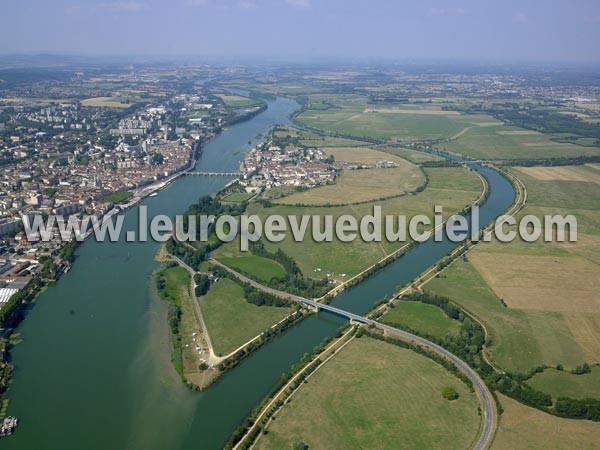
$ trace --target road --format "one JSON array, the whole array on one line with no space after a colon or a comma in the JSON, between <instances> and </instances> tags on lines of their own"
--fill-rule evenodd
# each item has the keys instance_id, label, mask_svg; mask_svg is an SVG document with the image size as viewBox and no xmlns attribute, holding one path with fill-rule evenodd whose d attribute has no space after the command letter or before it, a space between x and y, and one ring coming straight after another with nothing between
<instances>
[{"instance_id":1,"label":"road","mask_svg":"<svg viewBox=\"0 0 600 450\"><path fill-rule=\"evenodd\" d=\"M209 354L207 362L210 365L217 365L227 357L218 357L214 351L212 342L202 314L202 312L195 295L195 283L194 276L197 272L175 255L169 254L168 256L189 272L191 280L190 283L190 299L195 312L204 337Z\"/></svg>"},{"instance_id":2,"label":"road","mask_svg":"<svg viewBox=\"0 0 600 450\"><path fill-rule=\"evenodd\" d=\"M301 303L314 309L326 311L359 323L373 326L397 337L404 341L424 347L430 350L452 362L457 368L462 373L471 381L482 406L482 428L478 439L472 449L481 450L489 447L493 438L497 419L497 411L494 398L484 382L472 368L457 356L440 346L428 340L413 334L356 314L328 305L268 287L250 278L211 258L209 262L223 268L240 280L258 289L276 296Z\"/></svg>"}]
</instances>

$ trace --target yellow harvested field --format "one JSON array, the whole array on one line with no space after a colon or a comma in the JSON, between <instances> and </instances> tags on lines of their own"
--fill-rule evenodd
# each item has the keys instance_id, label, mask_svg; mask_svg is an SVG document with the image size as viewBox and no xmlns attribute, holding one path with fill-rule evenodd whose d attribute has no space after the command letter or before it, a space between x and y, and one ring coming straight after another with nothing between
<instances>
[{"instance_id":1,"label":"yellow harvested field","mask_svg":"<svg viewBox=\"0 0 600 450\"><path fill-rule=\"evenodd\" d=\"M595 362L600 361L600 313L594 314L584 313L562 313L569 329L582 350L586 361Z\"/></svg>"},{"instance_id":2,"label":"yellow harvested field","mask_svg":"<svg viewBox=\"0 0 600 450\"><path fill-rule=\"evenodd\" d=\"M587 449L596 449L600 440L600 424L588 421L559 418L522 404L501 394L497 394L504 409L495 438L491 446L491 450L536 449L569 449L577 448L582 450Z\"/></svg>"},{"instance_id":3,"label":"yellow harvested field","mask_svg":"<svg viewBox=\"0 0 600 450\"><path fill-rule=\"evenodd\" d=\"M398 114L404 114L427 115L442 115L446 116L453 115L460 115L460 112L456 111L437 109L410 109L388 108L368 108L363 111L366 113L375 113Z\"/></svg>"},{"instance_id":4,"label":"yellow harvested field","mask_svg":"<svg viewBox=\"0 0 600 450\"><path fill-rule=\"evenodd\" d=\"M400 167L394 168L351 170L343 171L336 179L335 184L316 187L303 192L295 193L277 200L278 204L286 204L319 205L352 204L402 195L412 191L425 183L425 177L422 171L415 165L405 161Z\"/></svg>"},{"instance_id":5,"label":"yellow harvested field","mask_svg":"<svg viewBox=\"0 0 600 450\"><path fill-rule=\"evenodd\" d=\"M499 125L499 122L478 122L480 123L475 123L475 125L482 127L496 126Z\"/></svg>"},{"instance_id":6,"label":"yellow harvested field","mask_svg":"<svg viewBox=\"0 0 600 450\"><path fill-rule=\"evenodd\" d=\"M96 97L92 98L85 99L81 101L82 106L99 107L127 108L132 105L129 104L120 102L120 101L112 97Z\"/></svg>"},{"instance_id":7,"label":"yellow harvested field","mask_svg":"<svg viewBox=\"0 0 600 450\"><path fill-rule=\"evenodd\" d=\"M542 133L532 130L503 130L501 131L497 131L496 133L500 135L518 136L537 135L542 135Z\"/></svg>"},{"instance_id":8,"label":"yellow harvested field","mask_svg":"<svg viewBox=\"0 0 600 450\"><path fill-rule=\"evenodd\" d=\"M600 236L586 234L579 232L577 235L577 242L553 242L553 245L558 247L571 253L585 258L595 263L600 265ZM556 232L552 235L556 236Z\"/></svg>"},{"instance_id":9,"label":"yellow harvested field","mask_svg":"<svg viewBox=\"0 0 600 450\"><path fill-rule=\"evenodd\" d=\"M545 167L541 166L533 167L521 167L517 168L518 171L524 174L539 180L546 181L558 180L569 181L594 182L600 184L600 171L591 165L589 166L567 166Z\"/></svg>"},{"instance_id":10,"label":"yellow harvested field","mask_svg":"<svg viewBox=\"0 0 600 450\"><path fill-rule=\"evenodd\" d=\"M513 308L564 312L595 313L600 311L600 282L598 278L598 266L587 259L575 256L534 256L519 254L503 254L474 251L470 257L471 261L498 297L504 300L509 307Z\"/></svg>"},{"instance_id":11,"label":"yellow harvested field","mask_svg":"<svg viewBox=\"0 0 600 450\"><path fill-rule=\"evenodd\" d=\"M325 151L328 156L330 155L334 156L335 160L343 162L367 164L374 164L378 161L391 161L400 164L404 164L408 162L404 159L381 151L368 148L358 147L340 147L338 148L326 148Z\"/></svg>"}]
</instances>

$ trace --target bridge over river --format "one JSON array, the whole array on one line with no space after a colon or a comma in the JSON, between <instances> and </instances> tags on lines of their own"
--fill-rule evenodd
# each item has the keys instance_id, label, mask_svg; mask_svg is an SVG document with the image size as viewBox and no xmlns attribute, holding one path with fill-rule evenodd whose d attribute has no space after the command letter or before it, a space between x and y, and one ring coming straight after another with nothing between
<instances>
[{"instance_id":1,"label":"bridge over river","mask_svg":"<svg viewBox=\"0 0 600 450\"><path fill-rule=\"evenodd\" d=\"M428 340L416 335L339 308L302 297L268 287L236 271L214 259L210 257L209 262L226 270L231 274L242 281L256 288L273 295L300 303L316 311L322 310L342 317L352 321L374 327L393 335L406 342L426 348L445 358L454 364L460 372L464 374L472 383L482 406L482 425L479 437L473 448L477 450L482 450L488 447L493 437L496 421L496 407L494 399L484 382L471 367L457 356L440 346Z\"/></svg>"},{"instance_id":2,"label":"bridge over river","mask_svg":"<svg viewBox=\"0 0 600 450\"><path fill-rule=\"evenodd\" d=\"M196 171L189 171L185 173L185 175L198 176L233 176L237 177L241 175L239 172L218 172Z\"/></svg>"}]
</instances>

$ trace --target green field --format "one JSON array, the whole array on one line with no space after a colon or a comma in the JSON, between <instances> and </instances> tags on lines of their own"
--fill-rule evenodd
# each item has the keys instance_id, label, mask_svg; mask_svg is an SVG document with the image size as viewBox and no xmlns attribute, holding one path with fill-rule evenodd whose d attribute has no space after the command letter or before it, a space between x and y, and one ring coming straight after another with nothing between
<instances>
[{"instance_id":1,"label":"green field","mask_svg":"<svg viewBox=\"0 0 600 450\"><path fill-rule=\"evenodd\" d=\"M600 175L596 174L595 170L591 171L587 180L583 178L579 180L552 179L546 180L537 179L529 175L531 168L514 168L513 170L517 177L527 186L528 200L528 205L556 208L564 213L565 210L574 209L595 210L600 212L600 189L599 185ZM579 168L581 166L563 166L562 169L575 167ZM535 170L539 168L532 168Z\"/></svg>"},{"instance_id":2,"label":"green field","mask_svg":"<svg viewBox=\"0 0 600 450\"><path fill-rule=\"evenodd\" d=\"M518 239L508 244L496 242L478 244L468 257L469 262L457 262L444 272L444 276L426 285L426 289L447 296L476 315L486 327L490 335L488 346L493 362L505 370L523 372L539 365L555 366L561 364L570 369L585 362L592 363L600 362L600 343L597 338L600 328L597 290L594 286L595 273L600 262L600 187L594 167L580 166L563 166L559 167L536 167L512 169L527 187L528 199L526 207L517 215L517 219L526 214L533 214L540 218L545 214L574 214L578 222L578 243L539 242L527 243ZM500 298L509 306L503 307Z\"/></svg>"},{"instance_id":3,"label":"green field","mask_svg":"<svg viewBox=\"0 0 600 450\"><path fill-rule=\"evenodd\" d=\"M385 140L427 140L448 138L458 133L470 124L468 117L450 112L417 108L410 109L405 106L394 105L387 107L383 107L368 105L365 98L354 98L346 101L340 100L335 106L328 109L323 109L317 104L314 109L309 108L296 117L296 121L302 125L357 137L366 137Z\"/></svg>"},{"instance_id":4,"label":"green field","mask_svg":"<svg viewBox=\"0 0 600 450\"><path fill-rule=\"evenodd\" d=\"M177 370L187 378L193 379L199 372L199 358L191 346L185 347L185 345L192 334L200 331L200 329L190 297L189 293L190 285L190 277L188 271L180 266L177 266L163 270L165 282L164 289L159 293L161 298L166 301L172 302L180 307L181 311L181 319L179 327L179 334L182 346L173 348L172 360Z\"/></svg>"},{"instance_id":5,"label":"green field","mask_svg":"<svg viewBox=\"0 0 600 450\"><path fill-rule=\"evenodd\" d=\"M211 256L230 267L246 274L252 278L267 282L273 278L277 278L285 276L286 272L283 266L276 261L269 258L254 255L249 251L243 253L240 249L240 241L239 238L231 242L221 246L211 253Z\"/></svg>"},{"instance_id":6,"label":"green field","mask_svg":"<svg viewBox=\"0 0 600 450\"><path fill-rule=\"evenodd\" d=\"M504 411L500 418L500 422L491 449L496 450L537 449L570 450L574 449L587 450L597 449L600 441L600 426L596 423L583 420L563 419L526 406L499 393L498 398Z\"/></svg>"},{"instance_id":7,"label":"green field","mask_svg":"<svg viewBox=\"0 0 600 450\"><path fill-rule=\"evenodd\" d=\"M577 343L562 314L556 312L523 310L504 307L472 264L461 260L455 263L444 272L445 277L433 280L425 286L426 290L441 295L449 297L455 302L477 316L488 330L489 335L488 346L489 352L495 364L508 371L525 372L536 366L543 364L553 365L562 364L568 367L574 367L585 362L585 356L582 349Z\"/></svg>"},{"instance_id":8,"label":"green field","mask_svg":"<svg viewBox=\"0 0 600 450\"><path fill-rule=\"evenodd\" d=\"M256 195L253 193L248 193L236 192L230 194L223 198L223 201L226 202L242 203L247 201L254 197Z\"/></svg>"},{"instance_id":9,"label":"green field","mask_svg":"<svg viewBox=\"0 0 600 450\"><path fill-rule=\"evenodd\" d=\"M457 335L460 329L460 323L448 317L443 310L433 305L415 301L400 301L381 318L382 322L402 328L407 328L413 331L433 336L439 339L443 339L449 335Z\"/></svg>"},{"instance_id":10,"label":"green field","mask_svg":"<svg viewBox=\"0 0 600 450\"><path fill-rule=\"evenodd\" d=\"M480 419L477 412L478 403L474 394L459 380L433 361L410 351L387 343L364 337L352 341L321 369L313 375L269 425L267 434L262 435L257 442L258 449L302 448L293 446L302 442L312 449L362 449L366 448L447 449L463 449L469 447L477 435ZM460 394L457 400L450 401L442 398L442 391L446 386L453 387Z\"/></svg>"},{"instance_id":11,"label":"green field","mask_svg":"<svg viewBox=\"0 0 600 450\"><path fill-rule=\"evenodd\" d=\"M281 126L274 131L274 135L279 138L297 138L300 145L308 147L343 147L364 146L366 142L349 139L329 136L325 136L291 127L285 127Z\"/></svg>"},{"instance_id":12,"label":"green field","mask_svg":"<svg viewBox=\"0 0 600 450\"><path fill-rule=\"evenodd\" d=\"M217 355L226 355L261 333L291 313L293 308L262 306L257 306L247 302L243 296L243 289L233 281L228 279L221 279L212 285L208 293L198 299L207 328Z\"/></svg>"},{"instance_id":13,"label":"green field","mask_svg":"<svg viewBox=\"0 0 600 450\"><path fill-rule=\"evenodd\" d=\"M128 191L119 191L121 192L116 192L103 196L99 198L99 202L114 203L121 203L133 196L133 193Z\"/></svg>"},{"instance_id":14,"label":"green field","mask_svg":"<svg viewBox=\"0 0 600 450\"><path fill-rule=\"evenodd\" d=\"M574 157L588 155L600 155L600 147L587 147L573 144L554 142L544 134L508 125L499 125L497 126L480 126L471 128L457 139L453 141L440 144L439 148L468 156L473 158L498 159L538 159L564 157Z\"/></svg>"},{"instance_id":15,"label":"green field","mask_svg":"<svg viewBox=\"0 0 600 450\"><path fill-rule=\"evenodd\" d=\"M409 218L418 214L425 214L432 217L434 205L443 205L445 218L476 200L482 188L481 181L476 175L461 167L454 168L429 168L425 169L433 186L413 195L347 206L328 207L310 206L276 205L267 208L255 203L250 203L247 214L257 214L264 218L269 215L278 214L285 216L292 215L332 215L334 222L339 215L350 214L359 219L365 215L372 214L374 205L382 205L382 216L404 214ZM368 243L357 238L351 243L344 243L334 238L332 242L314 242L309 230L303 242L295 242L290 231L281 243L264 242L267 249L274 252L279 247L295 260L304 274L309 277L320 278L329 273L336 279L344 280L360 272L402 246L404 242L389 242L384 238L381 243L375 242ZM459 190L453 190L453 183L458 183ZM230 243L222 247L231 248L236 243Z\"/></svg>"},{"instance_id":16,"label":"green field","mask_svg":"<svg viewBox=\"0 0 600 450\"><path fill-rule=\"evenodd\" d=\"M561 397L580 398L600 398L600 366L593 366L590 373L586 374L576 375L569 372L552 369L547 369L543 372L535 375L532 379L528 380L527 384L534 388L550 394L555 398Z\"/></svg>"},{"instance_id":17,"label":"green field","mask_svg":"<svg viewBox=\"0 0 600 450\"><path fill-rule=\"evenodd\" d=\"M223 257L219 258L220 262L238 271L249 275L253 278L267 282L268 282L273 278L280 278L286 275L285 269L277 262L271 259L249 254L249 255L230 257Z\"/></svg>"},{"instance_id":18,"label":"green field","mask_svg":"<svg viewBox=\"0 0 600 450\"><path fill-rule=\"evenodd\" d=\"M224 94L219 96L223 101L226 105L235 108L241 108L259 105L261 101L247 97L236 95L226 95Z\"/></svg>"},{"instance_id":19,"label":"green field","mask_svg":"<svg viewBox=\"0 0 600 450\"><path fill-rule=\"evenodd\" d=\"M441 161L445 159L443 157L437 156L414 150L404 148L396 147L377 147L378 150L383 151L387 153L401 157L413 163L418 164L425 162L434 161Z\"/></svg>"},{"instance_id":20,"label":"green field","mask_svg":"<svg viewBox=\"0 0 600 450\"><path fill-rule=\"evenodd\" d=\"M295 193L277 200L277 203L288 204L318 205L358 203L397 196L413 192L425 183L425 178L419 167L405 161L401 167L358 170L344 170L337 176L334 184L315 187L303 192Z\"/></svg>"}]
</instances>

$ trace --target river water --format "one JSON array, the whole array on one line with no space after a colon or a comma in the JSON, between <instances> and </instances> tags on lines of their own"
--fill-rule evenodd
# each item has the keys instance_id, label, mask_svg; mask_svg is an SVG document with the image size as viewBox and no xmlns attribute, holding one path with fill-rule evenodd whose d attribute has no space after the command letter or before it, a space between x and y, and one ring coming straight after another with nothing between
<instances>
[{"instance_id":1,"label":"river water","mask_svg":"<svg viewBox=\"0 0 600 450\"><path fill-rule=\"evenodd\" d=\"M10 403L9 413L20 418L16 434L0 441L0 448L17 449L103 450L108 449L214 449L222 447L234 430L292 365L340 327L342 319L323 313L311 316L262 348L204 392L192 392L184 386L170 363L170 347L164 306L157 298L151 282L151 273L160 266L153 259L158 249L158 243L99 243L89 240L77 250L77 260L70 272L40 295L19 330L23 341L12 349L12 355L16 368L9 393ZM332 304L360 314L367 312L375 302L393 293L398 285L412 279L454 247L453 243L446 240L440 243L428 242L417 247L373 276L336 297ZM244 155L259 133L265 134L273 125L289 123L288 116L300 107L293 100L279 98L268 102L269 108L249 121L232 126L207 145L196 170L205 171L236 171ZM232 178L183 176L155 197L144 200L150 215L180 213L202 195L215 193ZM506 210L514 198L514 190L506 179L492 170L473 165L490 182L491 194L481 209L482 225ZM136 229L137 207L125 212L124 230Z\"/></svg>"}]
</instances>

